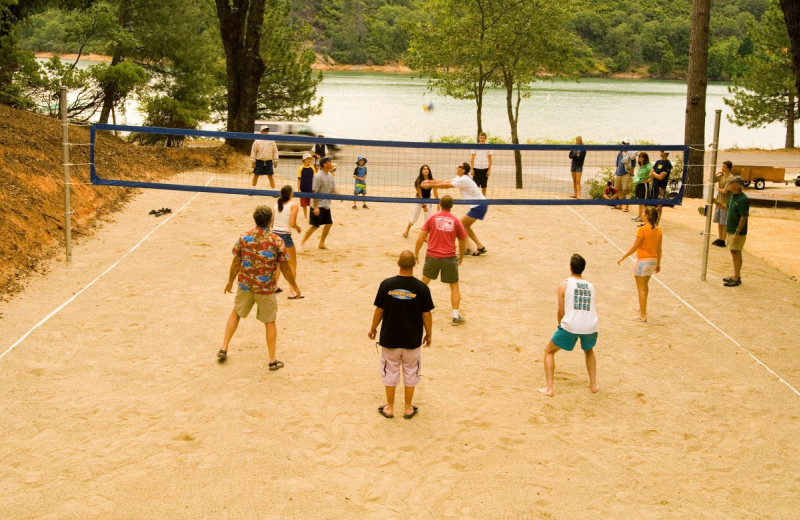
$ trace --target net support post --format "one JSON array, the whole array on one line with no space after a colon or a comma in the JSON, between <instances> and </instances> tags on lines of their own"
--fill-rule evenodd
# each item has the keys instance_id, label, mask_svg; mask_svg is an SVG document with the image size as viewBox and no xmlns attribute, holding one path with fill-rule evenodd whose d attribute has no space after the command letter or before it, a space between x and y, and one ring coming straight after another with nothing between
<instances>
[{"instance_id":1,"label":"net support post","mask_svg":"<svg viewBox=\"0 0 800 520\"><path fill-rule=\"evenodd\" d=\"M70 196L71 194L70 175L69 143L67 109L67 87L62 85L60 88L60 112L62 127L62 146L64 186L65 246L66 262L71 263L71 207Z\"/></svg>"},{"instance_id":2,"label":"net support post","mask_svg":"<svg viewBox=\"0 0 800 520\"><path fill-rule=\"evenodd\" d=\"M714 176L717 166L721 113L721 109L715 110L714 139L712 146L712 151L711 170L708 179L708 187L707 191L708 195L707 201L705 207L705 228L703 244L703 249L701 273L701 281L705 281L707 277L708 256L710 245L710 239L713 209L714 189Z\"/></svg>"}]
</instances>

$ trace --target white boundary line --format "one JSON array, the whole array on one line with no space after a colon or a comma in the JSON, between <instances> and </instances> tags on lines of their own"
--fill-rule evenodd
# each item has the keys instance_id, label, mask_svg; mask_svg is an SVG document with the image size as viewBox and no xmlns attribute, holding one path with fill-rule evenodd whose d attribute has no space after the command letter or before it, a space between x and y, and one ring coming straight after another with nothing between
<instances>
[{"instance_id":1,"label":"white boundary line","mask_svg":"<svg viewBox=\"0 0 800 520\"><path fill-rule=\"evenodd\" d=\"M112 270L123 260L133 252L151 236L156 231L184 209L199 196L201 192L198 192L181 207L166 219L162 221L142 238L141 240L103 272L63 303L51 312L24 334L4 352L0 356L1 359L15 348L27 338L33 332L62 310L79 296ZM206 184L206 186L214 179L213 175Z\"/></svg>"},{"instance_id":2,"label":"white boundary line","mask_svg":"<svg viewBox=\"0 0 800 520\"><path fill-rule=\"evenodd\" d=\"M655 275L651 277L656 281L677 299L698 315L703 320L739 348L749 355L752 359L795 393L796 395L800 396L800 391L787 382L759 359L754 354L744 347L725 332L684 299L667 286L659 279ZM625 251L593 224L572 208L568 206L569 209L607 240L611 244L623 254Z\"/></svg>"}]
</instances>

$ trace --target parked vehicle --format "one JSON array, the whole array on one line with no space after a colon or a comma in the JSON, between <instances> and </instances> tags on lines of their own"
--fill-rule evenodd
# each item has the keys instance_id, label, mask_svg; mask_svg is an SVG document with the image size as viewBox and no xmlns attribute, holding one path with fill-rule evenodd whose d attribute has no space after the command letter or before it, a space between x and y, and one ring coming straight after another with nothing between
<instances>
[{"instance_id":1,"label":"parked vehicle","mask_svg":"<svg viewBox=\"0 0 800 520\"><path fill-rule=\"evenodd\" d=\"M276 121L256 120L254 126L254 133L260 133L262 126L269 126L269 134L275 136L281 135L309 137L318 137L319 134L307 123L303 122L285 121ZM284 141L276 140L280 155L301 155L312 148L313 143L306 141L302 142ZM328 144L329 151L333 152L338 150L339 146Z\"/></svg>"},{"instance_id":2,"label":"parked vehicle","mask_svg":"<svg viewBox=\"0 0 800 520\"><path fill-rule=\"evenodd\" d=\"M759 166L737 165L732 168L732 174L740 176L745 180L745 186L749 187L752 182L757 190L762 190L765 186L766 181L784 183L785 185L785 168L768 166Z\"/></svg>"}]
</instances>

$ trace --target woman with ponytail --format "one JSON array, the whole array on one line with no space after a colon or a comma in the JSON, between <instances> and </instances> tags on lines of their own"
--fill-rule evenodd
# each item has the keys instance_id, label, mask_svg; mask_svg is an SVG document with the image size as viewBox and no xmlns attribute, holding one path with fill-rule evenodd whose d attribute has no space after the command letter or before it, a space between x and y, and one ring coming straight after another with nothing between
<instances>
[{"instance_id":1,"label":"woman with ponytail","mask_svg":"<svg viewBox=\"0 0 800 520\"><path fill-rule=\"evenodd\" d=\"M637 228L636 238L632 247L617 261L618 265L626 258L635 252L637 257L634 269L634 274L637 288L639 303L639 315L636 320L642 322L647 322L647 304L649 279L654 274L660 272L660 265L662 253L662 229L657 226L658 212L653 206L647 206L644 211L645 222L643 226Z\"/></svg>"},{"instance_id":2,"label":"woman with ponytail","mask_svg":"<svg viewBox=\"0 0 800 520\"><path fill-rule=\"evenodd\" d=\"M276 234L283 239L289 255L289 265L296 280L297 278L297 266L296 249L292 237L291 230L293 229L300 233L301 229L297 223L298 207L297 203L293 200L293 188L289 185L284 185L280 191L280 196L276 204L276 208L272 230ZM293 291L289 295L289 299L297 299L298 295ZM279 278L280 272L279 270L275 278ZM299 298L303 298L302 294Z\"/></svg>"}]
</instances>

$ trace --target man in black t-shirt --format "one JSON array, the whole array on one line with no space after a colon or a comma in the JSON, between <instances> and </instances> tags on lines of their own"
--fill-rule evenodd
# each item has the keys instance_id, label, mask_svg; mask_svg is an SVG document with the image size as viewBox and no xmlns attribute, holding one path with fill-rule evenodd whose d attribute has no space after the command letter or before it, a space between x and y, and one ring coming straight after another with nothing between
<instances>
[{"instance_id":1,"label":"man in black t-shirt","mask_svg":"<svg viewBox=\"0 0 800 520\"><path fill-rule=\"evenodd\" d=\"M668 198L667 190L669 182L669 178L673 167L668 158L669 152L660 151L660 160L657 160L650 173L653 185L652 198L657 199L661 199ZM662 211L662 205L658 204L656 208L658 212L658 218L657 223L660 222Z\"/></svg>"},{"instance_id":2,"label":"man in black t-shirt","mask_svg":"<svg viewBox=\"0 0 800 520\"><path fill-rule=\"evenodd\" d=\"M420 358L421 346L430 347L432 334L432 322L431 311L434 307L428 286L413 276L413 269L416 263L413 252L406 250L401 253L398 263L400 274L382 281L374 302L375 308L371 327L368 333L370 339L376 339L378 325L382 322L379 343L382 347L381 358L381 374L387 397L387 404L378 408L380 415L390 419L394 417L393 411L396 386L399 382L402 368L405 391L405 402L404 419L412 419L417 413L418 407L411 405L415 387L420 378Z\"/></svg>"}]
</instances>

